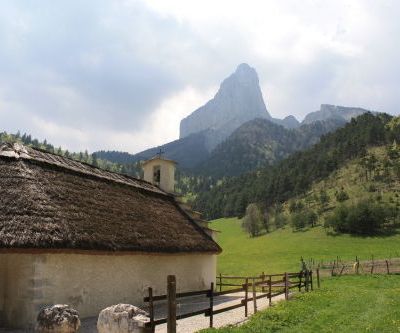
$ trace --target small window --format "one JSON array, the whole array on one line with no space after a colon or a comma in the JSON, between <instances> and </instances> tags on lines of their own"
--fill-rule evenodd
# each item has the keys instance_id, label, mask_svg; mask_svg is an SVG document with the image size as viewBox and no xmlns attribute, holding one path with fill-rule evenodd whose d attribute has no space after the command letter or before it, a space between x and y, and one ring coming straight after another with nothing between
<instances>
[{"instance_id":1,"label":"small window","mask_svg":"<svg viewBox=\"0 0 400 333\"><path fill-rule=\"evenodd\" d=\"M153 183L158 184L160 183L160 177L161 175L160 170L160 166L158 165L153 167Z\"/></svg>"}]
</instances>

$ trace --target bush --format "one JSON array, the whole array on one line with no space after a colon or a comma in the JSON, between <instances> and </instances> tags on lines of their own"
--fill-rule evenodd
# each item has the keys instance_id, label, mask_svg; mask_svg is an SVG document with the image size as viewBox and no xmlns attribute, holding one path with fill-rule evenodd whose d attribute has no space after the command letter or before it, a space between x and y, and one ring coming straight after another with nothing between
<instances>
[{"instance_id":1,"label":"bush","mask_svg":"<svg viewBox=\"0 0 400 333\"><path fill-rule=\"evenodd\" d=\"M274 223L276 228L281 228L288 223L288 220L285 214L281 213L276 213L274 217Z\"/></svg>"},{"instance_id":2,"label":"bush","mask_svg":"<svg viewBox=\"0 0 400 333\"><path fill-rule=\"evenodd\" d=\"M339 190L341 191L336 191L335 194L336 200L339 202L343 202L349 199L349 195L344 191L344 189Z\"/></svg>"},{"instance_id":3,"label":"bush","mask_svg":"<svg viewBox=\"0 0 400 333\"><path fill-rule=\"evenodd\" d=\"M324 206L328 204L330 199L326 191L324 190L322 190L320 191L319 200L323 207Z\"/></svg>"},{"instance_id":4,"label":"bush","mask_svg":"<svg viewBox=\"0 0 400 333\"><path fill-rule=\"evenodd\" d=\"M364 235L372 235L378 233L386 222L393 217L393 211L389 206L381 204L370 199L360 201L356 204L346 205L343 204L337 207L333 212L325 221L325 226L334 228L333 229L337 232Z\"/></svg>"},{"instance_id":5,"label":"bush","mask_svg":"<svg viewBox=\"0 0 400 333\"><path fill-rule=\"evenodd\" d=\"M317 214L313 211L307 209L300 212L293 213L291 216L291 224L294 229L299 230L304 228L307 226L315 226L316 223L318 218Z\"/></svg>"},{"instance_id":6,"label":"bush","mask_svg":"<svg viewBox=\"0 0 400 333\"><path fill-rule=\"evenodd\" d=\"M289 209L290 213L298 212L302 210L304 208L304 204L300 201L291 200L289 204Z\"/></svg>"},{"instance_id":7,"label":"bush","mask_svg":"<svg viewBox=\"0 0 400 333\"><path fill-rule=\"evenodd\" d=\"M370 192L376 192L377 190L377 188L375 184L369 184L367 188L367 191Z\"/></svg>"}]
</instances>

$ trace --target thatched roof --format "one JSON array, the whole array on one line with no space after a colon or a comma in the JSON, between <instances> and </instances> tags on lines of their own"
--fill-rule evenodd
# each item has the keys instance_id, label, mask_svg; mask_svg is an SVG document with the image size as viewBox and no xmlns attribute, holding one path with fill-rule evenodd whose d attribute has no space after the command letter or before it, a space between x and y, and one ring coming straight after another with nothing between
<instances>
[{"instance_id":1,"label":"thatched roof","mask_svg":"<svg viewBox=\"0 0 400 333\"><path fill-rule=\"evenodd\" d=\"M162 252L172 253L183 252L221 252L220 248L179 206L173 197L145 181L106 171L66 158L17 144L0 146L0 247L12 249L69 249L119 251Z\"/></svg>"}]
</instances>

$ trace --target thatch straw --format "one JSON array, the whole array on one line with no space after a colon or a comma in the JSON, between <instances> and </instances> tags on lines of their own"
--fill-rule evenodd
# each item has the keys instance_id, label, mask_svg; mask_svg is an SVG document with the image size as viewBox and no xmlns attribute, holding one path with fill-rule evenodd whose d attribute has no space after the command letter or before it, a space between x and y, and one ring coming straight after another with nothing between
<instances>
[{"instance_id":1,"label":"thatch straw","mask_svg":"<svg viewBox=\"0 0 400 333\"><path fill-rule=\"evenodd\" d=\"M158 252L176 253L181 252L221 252L219 246L180 209L174 198L149 183L130 177L98 169L76 161L27 147L21 154L17 147L3 146L0 149L0 247L7 248L72 249L87 250ZM10 153L14 149L15 155Z\"/></svg>"}]
</instances>

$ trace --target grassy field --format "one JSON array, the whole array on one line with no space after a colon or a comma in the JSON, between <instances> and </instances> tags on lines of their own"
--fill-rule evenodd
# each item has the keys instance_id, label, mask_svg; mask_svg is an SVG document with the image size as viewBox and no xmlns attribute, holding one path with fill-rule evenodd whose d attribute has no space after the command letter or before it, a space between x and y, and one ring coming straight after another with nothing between
<instances>
[{"instance_id":1,"label":"grassy field","mask_svg":"<svg viewBox=\"0 0 400 333\"><path fill-rule=\"evenodd\" d=\"M331 278L324 280L320 290L296 295L292 301L279 303L270 309L260 312L252 317L247 323L240 327L233 328L209 329L201 332L236 333L293 332L339 332L343 333L350 332L400 332L400 276L375 275L377 276L344 276L340 278Z\"/></svg>"},{"instance_id":2,"label":"grassy field","mask_svg":"<svg viewBox=\"0 0 400 333\"><path fill-rule=\"evenodd\" d=\"M355 237L348 235L332 236L328 235L323 227L316 227L305 231L293 232L291 228L279 229L269 234L254 238L250 238L241 228L239 219L234 218L214 220L212 224L212 228L219 230L218 241L224 251L218 257L218 272L223 274L248 275L259 274L264 271L266 273L277 273L296 270L300 268L300 256L317 260L334 260L338 255L343 260L354 260L356 255L361 259L370 259L372 254L376 258L400 257L400 235L385 237Z\"/></svg>"}]
</instances>

